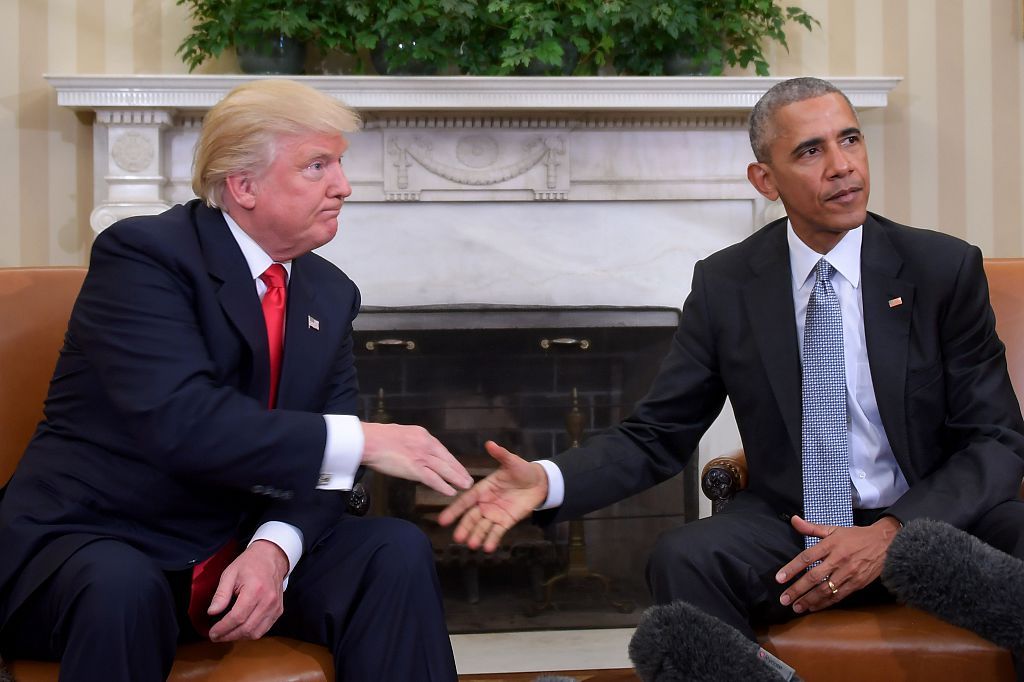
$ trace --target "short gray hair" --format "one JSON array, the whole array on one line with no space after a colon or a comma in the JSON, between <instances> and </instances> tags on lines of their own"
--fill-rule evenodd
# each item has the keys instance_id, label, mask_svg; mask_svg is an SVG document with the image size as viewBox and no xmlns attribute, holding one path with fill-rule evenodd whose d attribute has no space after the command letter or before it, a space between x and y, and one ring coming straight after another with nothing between
<instances>
[{"instance_id":1,"label":"short gray hair","mask_svg":"<svg viewBox=\"0 0 1024 682\"><path fill-rule=\"evenodd\" d=\"M856 119L857 114L845 93L828 81L812 77L799 77L783 81L770 88L755 105L749 117L749 135L751 147L758 162L770 163L771 128L774 118L779 109L790 104L834 93L840 95L846 102Z\"/></svg>"}]
</instances>

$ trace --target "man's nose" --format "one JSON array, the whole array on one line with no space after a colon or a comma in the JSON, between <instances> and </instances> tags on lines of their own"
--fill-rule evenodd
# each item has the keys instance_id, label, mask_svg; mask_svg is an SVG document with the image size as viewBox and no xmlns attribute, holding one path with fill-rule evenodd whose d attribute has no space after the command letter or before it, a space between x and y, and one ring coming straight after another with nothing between
<instances>
[{"instance_id":1,"label":"man's nose","mask_svg":"<svg viewBox=\"0 0 1024 682\"><path fill-rule=\"evenodd\" d=\"M848 174L852 169L852 165L845 149L838 145L831 146L827 153L827 172L829 177L842 177Z\"/></svg>"},{"instance_id":2,"label":"man's nose","mask_svg":"<svg viewBox=\"0 0 1024 682\"><path fill-rule=\"evenodd\" d=\"M352 189L342 166L339 162L336 166L332 166L330 182L328 189L331 196L338 196L345 198L351 195Z\"/></svg>"}]
</instances>

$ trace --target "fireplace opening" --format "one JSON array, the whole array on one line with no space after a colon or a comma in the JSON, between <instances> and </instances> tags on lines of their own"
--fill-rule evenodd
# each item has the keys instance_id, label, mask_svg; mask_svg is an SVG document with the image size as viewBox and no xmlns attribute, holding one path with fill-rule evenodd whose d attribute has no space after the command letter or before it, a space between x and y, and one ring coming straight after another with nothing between
<instances>
[{"instance_id":1,"label":"fireplace opening","mask_svg":"<svg viewBox=\"0 0 1024 682\"><path fill-rule=\"evenodd\" d=\"M354 335L363 420L422 425L438 438L478 480L496 467L482 446L490 439L528 460L547 458L624 418L645 393L669 347L680 317L678 309L646 307L521 307L470 306L364 307L356 321ZM372 513L406 518L421 527L432 541L451 633L532 629L634 626L650 600L643 577L646 558L659 533L698 517L696 457L682 474L645 492L579 519L543 529L525 520L509 531L497 552L488 555L453 542L450 529L438 526L436 516L449 500L423 486L375 474L370 481Z\"/></svg>"}]
</instances>

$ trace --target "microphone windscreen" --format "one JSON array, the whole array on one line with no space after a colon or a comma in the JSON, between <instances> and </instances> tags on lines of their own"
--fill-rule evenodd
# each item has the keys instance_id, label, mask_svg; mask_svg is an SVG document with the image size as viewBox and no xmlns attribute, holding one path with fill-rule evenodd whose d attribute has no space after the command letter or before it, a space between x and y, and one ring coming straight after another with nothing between
<instances>
[{"instance_id":1,"label":"microphone windscreen","mask_svg":"<svg viewBox=\"0 0 1024 682\"><path fill-rule=\"evenodd\" d=\"M777 661L732 626L683 601L654 606L644 612L629 644L629 655L642 682L661 682L741 680L745 682L778 682L786 677L784 673L776 672L763 657L767 656Z\"/></svg>"},{"instance_id":2,"label":"microphone windscreen","mask_svg":"<svg viewBox=\"0 0 1024 682\"><path fill-rule=\"evenodd\" d=\"M933 614L946 621L969 630L1001 646L1017 651L1024 651L1024 562L986 544L977 538L944 522L927 519L919 519L910 522L898 532L888 550L881 578L884 585L901 601Z\"/></svg>"}]
</instances>

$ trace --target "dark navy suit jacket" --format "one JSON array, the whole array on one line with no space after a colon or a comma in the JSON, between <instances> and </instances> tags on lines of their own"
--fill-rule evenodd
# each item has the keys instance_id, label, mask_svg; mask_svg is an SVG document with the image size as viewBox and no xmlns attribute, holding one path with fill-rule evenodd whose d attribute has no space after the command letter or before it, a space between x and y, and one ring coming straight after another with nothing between
<instances>
[{"instance_id":1,"label":"dark navy suit jacket","mask_svg":"<svg viewBox=\"0 0 1024 682\"><path fill-rule=\"evenodd\" d=\"M94 244L89 271L72 313L46 403L45 415L0 503L0 623L4 622L22 600L78 547L99 537L115 537L145 552L164 570L184 569L209 556L230 538L269 520L282 520L300 529L308 549L345 510L346 494L316 490L327 436L323 413L356 414L357 389L350 330L360 302L357 288L339 269L313 253L294 259L290 277L284 355L276 410L267 410L269 365L266 334L259 298L245 260L220 212L194 201L159 215L126 219L101 232ZM12 591L15 576L30 575Z\"/></svg>"},{"instance_id":2,"label":"dark navy suit jacket","mask_svg":"<svg viewBox=\"0 0 1024 682\"><path fill-rule=\"evenodd\" d=\"M964 529L997 504L1018 497L1024 471L1024 424L1006 369L1003 345L996 335L980 250L958 239L939 233L903 226L871 213L863 226L862 259L863 315L870 369L881 419L896 458L911 488L886 511L904 522L919 517L941 519ZM648 394L624 423L553 459L565 475L565 504L541 521L571 518L627 497L679 472L695 451L699 440L719 413L727 395L732 402L748 464L749 488L742 494L759 496L782 516L802 512L801 433L801 375L785 218L698 263L673 346Z\"/></svg>"}]
</instances>

